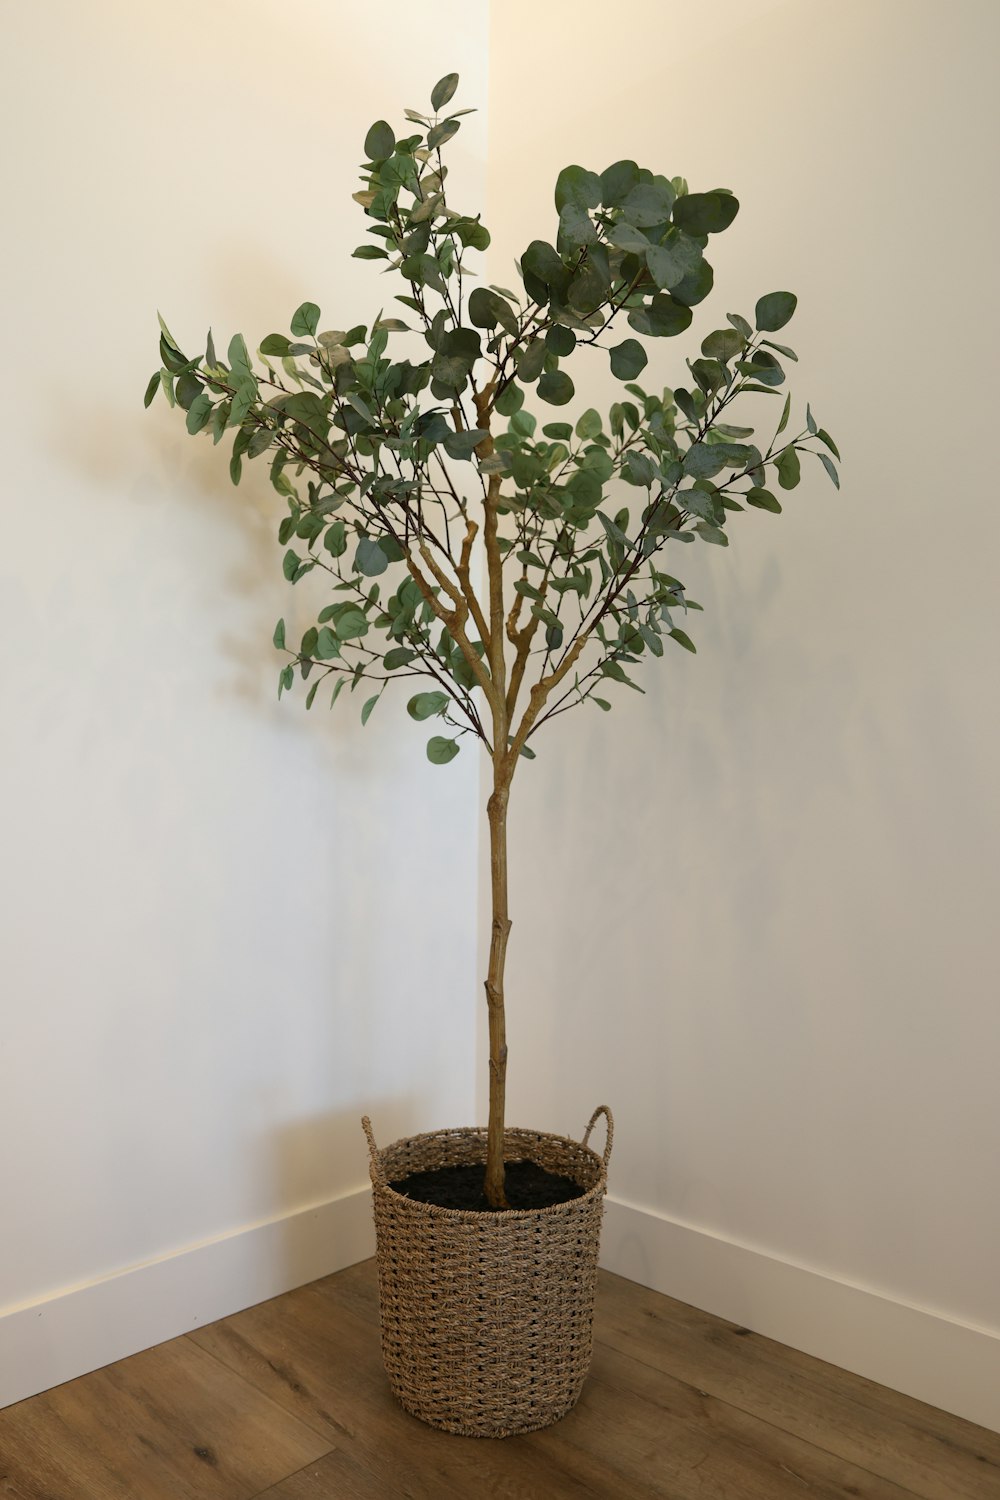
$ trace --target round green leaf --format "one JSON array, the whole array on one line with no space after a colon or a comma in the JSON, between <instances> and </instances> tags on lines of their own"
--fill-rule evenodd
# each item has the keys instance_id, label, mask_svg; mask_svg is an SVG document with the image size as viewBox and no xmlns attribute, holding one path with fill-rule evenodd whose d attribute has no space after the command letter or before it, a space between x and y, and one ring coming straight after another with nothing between
<instances>
[{"instance_id":1,"label":"round green leaf","mask_svg":"<svg viewBox=\"0 0 1000 1500\"><path fill-rule=\"evenodd\" d=\"M384 572L388 565L388 559L376 540L366 537L361 540L358 546L355 558L354 566L357 573L370 577L378 576Z\"/></svg>"},{"instance_id":2,"label":"round green leaf","mask_svg":"<svg viewBox=\"0 0 1000 1500\"><path fill-rule=\"evenodd\" d=\"M454 96L460 77L457 73L450 73L438 81L431 93L431 102L433 110L438 111Z\"/></svg>"},{"instance_id":3,"label":"round green leaf","mask_svg":"<svg viewBox=\"0 0 1000 1500\"><path fill-rule=\"evenodd\" d=\"M449 763L459 752L459 746L456 740L434 735L428 742L426 752L428 760L434 764L441 765Z\"/></svg>"},{"instance_id":4,"label":"round green leaf","mask_svg":"<svg viewBox=\"0 0 1000 1500\"><path fill-rule=\"evenodd\" d=\"M641 373L648 361L647 353L641 343L634 339L627 339L610 351L610 361L612 373L620 380L633 380Z\"/></svg>"},{"instance_id":5,"label":"round green leaf","mask_svg":"<svg viewBox=\"0 0 1000 1500\"><path fill-rule=\"evenodd\" d=\"M570 165L559 173L555 190L555 204L557 212L561 213L566 204L572 204L583 209L595 208L600 204L602 190L600 178L596 174L576 165Z\"/></svg>"},{"instance_id":6,"label":"round green leaf","mask_svg":"<svg viewBox=\"0 0 1000 1500\"><path fill-rule=\"evenodd\" d=\"M622 160L614 164L600 174L601 190L601 199L603 206L610 208L621 204L630 192L639 182L639 170L635 162L630 160Z\"/></svg>"},{"instance_id":7,"label":"round green leaf","mask_svg":"<svg viewBox=\"0 0 1000 1500\"><path fill-rule=\"evenodd\" d=\"M627 194L622 204L623 217L632 227L643 228L664 223L669 219L675 199L674 191L667 179L659 178L649 182L640 182Z\"/></svg>"},{"instance_id":8,"label":"round green leaf","mask_svg":"<svg viewBox=\"0 0 1000 1500\"><path fill-rule=\"evenodd\" d=\"M391 127L384 119L374 123L366 135L364 146L366 158L372 161L383 161L392 154L395 144L395 137Z\"/></svg>"},{"instance_id":9,"label":"round green leaf","mask_svg":"<svg viewBox=\"0 0 1000 1500\"><path fill-rule=\"evenodd\" d=\"M292 333L298 336L315 335L318 327L320 316L320 310L318 306L310 302L304 302L296 311L291 321L290 328Z\"/></svg>"},{"instance_id":10,"label":"round green leaf","mask_svg":"<svg viewBox=\"0 0 1000 1500\"><path fill-rule=\"evenodd\" d=\"M409 715L417 721L423 721L433 716L441 714L451 700L446 693L439 691L433 691L416 694L409 702L407 708Z\"/></svg>"},{"instance_id":11,"label":"round green leaf","mask_svg":"<svg viewBox=\"0 0 1000 1500\"><path fill-rule=\"evenodd\" d=\"M568 403L572 398L575 392L575 388L569 376L560 371L544 373L539 380L537 390L539 398L550 404L559 406Z\"/></svg>"},{"instance_id":12,"label":"round green leaf","mask_svg":"<svg viewBox=\"0 0 1000 1500\"><path fill-rule=\"evenodd\" d=\"M793 315L797 305L797 297L790 292L778 291L763 296L756 303L755 314L756 328L761 331L777 331L787 324Z\"/></svg>"},{"instance_id":13,"label":"round green leaf","mask_svg":"<svg viewBox=\"0 0 1000 1500\"><path fill-rule=\"evenodd\" d=\"M703 341L701 347L702 354L708 359L725 362L739 355L745 347L745 340L737 330L731 328L713 331Z\"/></svg>"},{"instance_id":14,"label":"round green leaf","mask_svg":"<svg viewBox=\"0 0 1000 1500\"><path fill-rule=\"evenodd\" d=\"M517 376L520 380L527 383L533 383L542 372L547 351L544 340L535 338L518 350L516 357Z\"/></svg>"},{"instance_id":15,"label":"round green leaf","mask_svg":"<svg viewBox=\"0 0 1000 1500\"><path fill-rule=\"evenodd\" d=\"M786 490L795 488L800 480L801 467L798 453L795 448L790 446L783 451L778 458L775 465L778 475L779 485Z\"/></svg>"},{"instance_id":16,"label":"round green leaf","mask_svg":"<svg viewBox=\"0 0 1000 1500\"><path fill-rule=\"evenodd\" d=\"M680 228L691 235L703 235L721 232L732 223L739 209L739 203L733 194L721 190L702 194L686 194L679 196L673 206L673 221Z\"/></svg>"},{"instance_id":17,"label":"round green leaf","mask_svg":"<svg viewBox=\"0 0 1000 1500\"><path fill-rule=\"evenodd\" d=\"M492 328L499 324L510 334L516 335L518 328L517 319L513 309L505 299L486 287L476 287L470 295L468 303L469 318L477 327Z\"/></svg>"},{"instance_id":18,"label":"round green leaf","mask_svg":"<svg viewBox=\"0 0 1000 1500\"><path fill-rule=\"evenodd\" d=\"M522 407L524 400L524 393L520 386L513 382L505 386L498 396L495 403L495 410L500 415L509 417L514 415Z\"/></svg>"},{"instance_id":19,"label":"round green leaf","mask_svg":"<svg viewBox=\"0 0 1000 1500\"><path fill-rule=\"evenodd\" d=\"M576 345L576 336L572 329L559 325L552 325L545 334L545 343L548 350L557 356L564 357L572 353Z\"/></svg>"},{"instance_id":20,"label":"round green leaf","mask_svg":"<svg viewBox=\"0 0 1000 1500\"><path fill-rule=\"evenodd\" d=\"M745 493L743 497L749 505L775 513L780 513L782 509L780 502L771 492L762 487L754 487Z\"/></svg>"}]
</instances>

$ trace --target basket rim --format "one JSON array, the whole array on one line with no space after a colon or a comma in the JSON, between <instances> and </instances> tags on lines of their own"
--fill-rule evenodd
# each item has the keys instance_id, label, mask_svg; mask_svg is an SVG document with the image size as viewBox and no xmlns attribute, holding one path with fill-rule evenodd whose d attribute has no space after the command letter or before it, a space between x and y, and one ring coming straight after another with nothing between
<instances>
[{"instance_id":1,"label":"basket rim","mask_svg":"<svg viewBox=\"0 0 1000 1500\"><path fill-rule=\"evenodd\" d=\"M459 1220L506 1225L518 1221L530 1220L576 1208L606 1194L607 1167L602 1157L590 1146L566 1136L527 1127L510 1126L505 1129L505 1135L530 1135L573 1148L574 1152L582 1152L593 1159L599 1171L598 1179L591 1188L573 1199L539 1208L495 1210L449 1208L408 1197L392 1188L384 1174L383 1155L402 1143L431 1142L441 1137L469 1136L486 1138L487 1128L480 1126L442 1128L399 1138L386 1146L376 1148L383 1175L379 1182L372 1173L373 1190L383 1193L391 1200L406 1205L408 1209Z\"/></svg>"}]
</instances>

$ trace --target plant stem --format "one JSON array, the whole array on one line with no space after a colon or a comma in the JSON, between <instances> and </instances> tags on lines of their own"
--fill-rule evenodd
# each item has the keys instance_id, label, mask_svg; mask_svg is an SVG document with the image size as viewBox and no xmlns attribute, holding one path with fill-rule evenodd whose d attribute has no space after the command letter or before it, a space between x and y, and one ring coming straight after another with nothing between
<instances>
[{"instance_id":1,"label":"plant stem","mask_svg":"<svg viewBox=\"0 0 1000 1500\"><path fill-rule=\"evenodd\" d=\"M494 787L487 806L490 841L492 914L490 952L486 987L489 1027L489 1107L486 1174L484 1188L487 1201L492 1208L508 1208L504 1184L504 1123L507 1052L504 1001L504 972L507 943L511 925L508 909L507 866L507 815L510 777L509 758L504 753L494 756Z\"/></svg>"}]
</instances>

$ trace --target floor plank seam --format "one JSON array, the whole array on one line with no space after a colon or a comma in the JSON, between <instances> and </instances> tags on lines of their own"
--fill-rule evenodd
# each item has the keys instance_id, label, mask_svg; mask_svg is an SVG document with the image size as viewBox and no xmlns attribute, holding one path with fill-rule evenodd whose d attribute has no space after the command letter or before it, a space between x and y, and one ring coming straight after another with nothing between
<instances>
[{"instance_id":1,"label":"floor plank seam","mask_svg":"<svg viewBox=\"0 0 1000 1500\"><path fill-rule=\"evenodd\" d=\"M892 1476L878 1473L853 1459L826 1447L740 1405L647 1362L595 1335L595 1342L657 1375L673 1380L699 1395L704 1396L786 1437L791 1437L818 1453L822 1453L839 1463L847 1464L874 1480L891 1484L900 1490L901 1495L912 1496L914 1500L934 1500L931 1496L911 1489Z\"/></svg>"},{"instance_id":2,"label":"floor plank seam","mask_svg":"<svg viewBox=\"0 0 1000 1500\"><path fill-rule=\"evenodd\" d=\"M201 1345L190 1335L181 1336L198 1350L199 1354L207 1356L229 1375L236 1377L258 1395L262 1397L283 1416L293 1418L320 1438L329 1441L329 1433L298 1412L291 1412L279 1402L265 1389L254 1381L243 1371L228 1363L212 1350ZM331 1443L329 1448L319 1457L324 1457L337 1449L337 1443ZM344 1436L346 1441L351 1441L351 1435L345 1431ZM256 1497L248 1497L248 1500L256 1500Z\"/></svg>"}]
</instances>

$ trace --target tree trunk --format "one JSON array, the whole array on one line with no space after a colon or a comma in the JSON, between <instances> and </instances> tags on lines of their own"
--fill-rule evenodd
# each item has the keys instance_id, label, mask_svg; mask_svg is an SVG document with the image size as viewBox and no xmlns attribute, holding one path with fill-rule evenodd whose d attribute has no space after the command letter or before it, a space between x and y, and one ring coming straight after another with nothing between
<instances>
[{"instance_id":1,"label":"tree trunk","mask_svg":"<svg viewBox=\"0 0 1000 1500\"><path fill-rule=\"evenodd\" d=\"M509 774L505 768L494 767L494 788L487 805L490 836L492 919L488 974L485 982L489 1023L489 1107L485 1196L492 1208L506 1208L503 1153L507 1049L505 1036L504 973L507 942L511 924L508 912L507 869L507 813L509 789Z\"/></svg>"}]
</instances>

